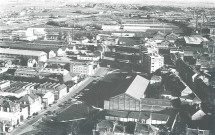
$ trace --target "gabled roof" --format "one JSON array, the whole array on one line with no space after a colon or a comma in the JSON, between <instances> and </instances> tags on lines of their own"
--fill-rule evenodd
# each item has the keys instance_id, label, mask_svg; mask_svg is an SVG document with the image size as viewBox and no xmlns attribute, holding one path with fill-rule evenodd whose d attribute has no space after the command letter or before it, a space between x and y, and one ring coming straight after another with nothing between
<instances>
[{"instance_id":1,"label":"gabled roof","mask_svg":"<svg viewBox=\"0 0 215 135\"><path fill-rule=\"evenodd\" d=\"M7 109L8 107L9 109L10 112L16 111L16 103L13 102L9 100L5 100L3 106L3 108Z\"/></svg>"},{"instance_id":2,"label":"gabled roof","mask_svg":"<svg viewBox=\"0 0 215 135\"><path fill-rule=\"evenodd\" d=\"M21 103L23 101L29 103L29 104L34 102L38 97L37 95L33 94L28 94L24 96L20 99Z\"/></svg>"},{"instance_id":3,"label":"gabled roof","mask_svg":"<svg viewBox=\"0 0 215 135\"><path fill-rule=\"evenodd\" d=\"M118 133L124 133L125 131L125 126L117 124L116 123L113 129L113 132Z\"/></svg>"},{"instance_id":4,"label":"gabled roof","mask_svg":"<svg viewBox=\"0 0 215 135\"><path fill-rule=\"evenodd\" d=\"M0 98L0 106L2 106L4 102L4 99L2 98Z\"/></svg>"},{"instance_id":5,"label":"gabled roof","mask_svg":"<svg viewBox=\"0 0 215 135\"><path fill-rule=\"evenodd\" d=\"M117 96L121 94L126 94L131 97L137 99L135 100L140 100L144 95L149 83L149 80L148 80L141 76L137 75L134 75L130 76L126 76L120 83L117 87L112 94L113 96L111 97Z\"/></svg>"},{"instance_id":6,"label":"gabled roof","mask_svg":"<svg viewBox=\"0 0 215 135\"><path fill-rule=\"evenodd\" d=\"M140 123L137 123L135 129L135 133L146 134L153 133L157 133L155 132L159 129L155 129L157 128L152 125Z\"/></svg>"},{"instance_id":7,"label":"gabled roof","mask_svg":"<svg viewBox=\"0 0 215 135\"><path fill-rule=\"evenodd\" d=\"M171 39L175 40L180 36L172 32L168 34L167 33L166 38L167 40Z\"/></svg>"},{"instance_id":8,"label":"gabled roof","mask_svg":"<svg viewBox=\"0 0 215 135\"><path fill-rule=\"evenodd\" d=\"M198 135L198 129L189 129L188 127L186 135Z\"/></svg>"},{"instance_id":9,"label":"gabled roof","mask_svg":"<svg viewBox=\"0 0 215 135\"><path fill-rule=\"evenodd\" d=\"M67 87L65 84L62 84L58 86L57 85L56 90L60 90L59 91Z\"/></svg>"},{"instance_id":10,"label":"gabled roof","mask_svg":"<svg viewBox=\"0 0 215 135\"><path fill-rule=\"evenodd\" d=\"M137 75L131 83L129 87L127 89L125 93L130 96L132 96L132 97L137 99L140 100L144 95L149 83L149 80L145 79L145 78L138 75Z\"/></svg>"},{"instance_id":11,"label":"gabled roof","mask_svg":"<svg viewBox=\"0 0 215 135\"><path fill-rule=\"evenodd\" d=\"M111 121L105 120L103 120L97 124L97 130L102 131L107 131L113 128L113 123Z\"/></svg>"},{"instance_id":12,"label":"gabled roof","mask_svg":"<svg viewBox=\"0 0 215 135\"><path fill-rule=\"evenodd\" d=\"M206 115L202 110L198 110L195 114L192 115L192 120L202 120L205 115L206 117Z\"/></svg>"}]
</instances>

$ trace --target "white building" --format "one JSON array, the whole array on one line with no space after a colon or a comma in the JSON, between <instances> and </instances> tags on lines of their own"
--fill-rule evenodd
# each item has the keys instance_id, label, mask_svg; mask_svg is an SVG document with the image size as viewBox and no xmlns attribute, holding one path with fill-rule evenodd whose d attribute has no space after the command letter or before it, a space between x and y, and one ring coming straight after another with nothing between
<instances>
[{"instance_id":1,"label":"white building","mask_svg":"<svg viewBox=\"0 0 215 135\"><path fill-rule=\"evenodd\" d=\"M0 121L5 121L5 124L9 127L13 126L19 123L20 121L20 105L17 103L15 103L9 100L0 99L0 107L1 105L0 112Z\"/></svg>"},{"instance_id":2,"label":"white building","mask_svg":"<svg viewBox=\"0 0 215 135\"><path fill-rule=\"evenodd\" d=\"M6 80L0 80L0 90L4 89L10 86L10 81Z\"/></svg>"},{"instance_id":3,"label":"white building","mask_svg":"<svg viewBox=\"0 0 215 135\"><path fill-rule=\"evenodd\" d=\"M40 61L45 62L47 59L47 53L46 53L42 51L26 50L16 49L0 48L0 57L23 57L28 59L32 58L38 60L36 61Z\"/></svg>"},{"instance_id":4,"label":"white building","mask_svg":"<svg viewBox=\"0 0 215 135\"><path fill-rule=\"evenodd\" d=\"M80 74L89 75L93 75L94 74L96 69L97 69L98 65L96 65L89 63L78 62L76 63L71 63L70 66L70 72Z\"/></svg>"},{"instance_id":5,"label":"white building","mask_svg":"<svg viewBox=\"0 0 215 135\"><path fill-rule=\"evenodd\" d=\"M52 92L49 92L45 93L46 94L42 97L42 101L45 105L45 107L46 107L51 104L53 104L54 100L54 94Z\"/></svg>"},{"instance_id":6,"label":"white building","mask_svg":"<svg viewBox=\"0 0 215 135\"><path fill-rule=\"evenodd\" d=\"M146 71L148 73L152 73L156 71L158 69L162 67L163 67L164 63L164 57L156 53L143 53L142 56L142 64L144 71Z\"/></svg>"},{"instance_id":7,"label":"white building","mask_svg":"<svg viewBox=\"0 0 215 135\"><path fill-rule=\"evenodd\" d=\"M40 74L42 72L48 73L61 74L65 75L69 73L69 71L65 69L60 69L48 68L44 68L40 70Z\"/></svg>"},{"instance_id":8,"label":"white building","mask_svg":"<svg viewBox=\"0 0 215 135\"><path fill-rule=\"evenodd\" d=\"M42 102L41 97L38 96L34 94L29 94L24 96L19 100L22 106L27 107L28 107L28 114L29 116L33 115L33 114L38 112L42 110Z\"/></svg>"},{"instance_id":9,"label":"white building","mask_svg":"<svg viewBox=\"0 0 215 135\"><path fill-rule=\"evenodd\" d=\"M99 56L91 55L77 55L77 59L80 60L84 60L95 61L99 61L100 57Z\"/></svg>"}]
</instances>

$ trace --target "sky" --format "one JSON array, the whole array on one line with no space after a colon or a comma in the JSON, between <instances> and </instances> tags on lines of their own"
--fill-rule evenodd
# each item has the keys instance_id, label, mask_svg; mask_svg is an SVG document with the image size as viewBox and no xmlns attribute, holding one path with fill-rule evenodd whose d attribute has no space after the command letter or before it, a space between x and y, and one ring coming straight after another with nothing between
<instances>
[{"instance_id":1,"label":"sky","mask_svg":"<svg viewBox=\"0 0 215 135\"><path fill-rule=\"evenodd\" d=\"M189 6L203 6L208 7L206 6L215 7L215 0L0 0L0 6L3 2L3 4L7 4L13 2L18 1L18 3L24 2L28 2L31 1L32 3L35 2L42 2L47 1L51 2L62 1L70 3L87 2L92 2L109 3L124 3L129 4L127 3L135 4L152 5L167 5L171 6L171 5L175 6L179 5Z\"/></svg>"}]
</instances>

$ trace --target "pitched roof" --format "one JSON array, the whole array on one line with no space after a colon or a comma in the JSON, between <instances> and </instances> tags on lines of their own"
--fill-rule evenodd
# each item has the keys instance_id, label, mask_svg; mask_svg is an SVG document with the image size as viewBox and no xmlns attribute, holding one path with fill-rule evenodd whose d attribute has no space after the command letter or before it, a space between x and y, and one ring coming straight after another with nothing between
<instances>
[{"instance_id":1,"label":"pitched roof","mask_svg":"<svg viewBox=\"0 0 215 135\"><path fill-rule=\"evenodd\" d=\"M3 103L3 108L9 108L10 113L11 112L16 111L16 103L13 102L9 100L5 100L4 105Z\"/></svg>"},{"instance_id":2,"label":"pitched roof","mask_svg":"<svg viewBox=\"0 0 215 135\"><path fill-rule=\"evenodd\" d=\"M145 79L145 78L138 75L134 78L134 79L130 85L127 89L125 93L139 100L143 97L148 86L149 82L149 80Z\"/></svg>"},{"instance_id":3,"label":"pitched roof","mask_svg":"<svg viewBox=\"0 0 215 135\"><path fill-rule=\"evenodd\" d=\"M198 135L198 129L192 129L188 128L187 131L186 135Z\"/></svg>"},{"instance_id":4,"label":"pitched roof","mask_svg":"<svg viewBox=\"0 0 215 135\"><path fill-rule=\"evenodd\" d=\"M24 96L19 100L22 101L29 103L29 104L34 102L38 97L37 95L33 94L28 94Z\"/></svg>"},{"instance_id":5,"label":"pitched roof","mask_svg":"<svg viewBox=\"0 0 215 135\"><path fill-rule=\"evenodd\" d=\"M97 124L97 130L102 131L107 131L113 128L113 123L111 121L105 120L103 120Z\"/></svg>"},{"instance_id":6,"label":"pitched roof","mask_svg":"<svg viewBox=\"0 0 215 135\"><path fill-rule=\"evenodd\" d=\"M137 123L135 129L135 133L145 134L148 133L148 134L151 133L157 133L155 132L159 129L155 129L157 128L152 125L140 123Z\"/></svg>"},{"instance_id":7,"label":"pitched roof","mask_svg":"<svg viewBox=\"0 0 215 135\"><path fill-rule=\"evenodd\" d=\"M191 120L202 120L205 115L206 117L206 115L202 110L198 110L195 114L193 114L191 118L193 119Z\"/></svg>"},{"instance_id":8,"label":"pitched roof","mask_svg":"<svg viewBox=\"0 0 215 135\"><path fill-rule=\"evenodd\" d=\"M130 76L126 75L124 79L123 79L112 93L111 92L112 97L122 94L124 94L124 93L131 97L137 99L135 100L140 100L144 95L149 83L149 80L148 80L141 76L137 75L132 75Z\"/></svg>"}]
</instances>

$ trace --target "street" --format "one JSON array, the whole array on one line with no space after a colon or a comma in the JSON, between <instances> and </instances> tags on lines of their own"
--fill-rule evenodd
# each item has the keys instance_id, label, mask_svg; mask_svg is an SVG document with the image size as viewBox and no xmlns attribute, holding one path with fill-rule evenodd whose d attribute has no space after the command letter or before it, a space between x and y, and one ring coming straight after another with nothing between
<instances>
[{"instance_id":1,"label":"street","mask_svg":"<svg viewBox=\"0 0 215 135\"><path fill-rule=\"evenodd\" d=\"M54 111L59 109L61 108L57 106L72 97L77 93L78 93L82 90L95 79L97 79L98 78L91 77L87 77L82 81L80 86L77 84L72 91L71 91L63 98L57 101L57 103L53 104L54 105L50 107L45 110L42 110L38 115L33 118L33 116L30 120L26 120L23 122L25 123L20 126L16 128L10 133L7 134L9 135L20 135L33 129L33 125L39 122L42 118L46 112L50 111ZM97 76L101 76L101 77L107 74L108 70L107 68L100 67L96 72L94 75Z\"/></svg>"}]
</instances>

